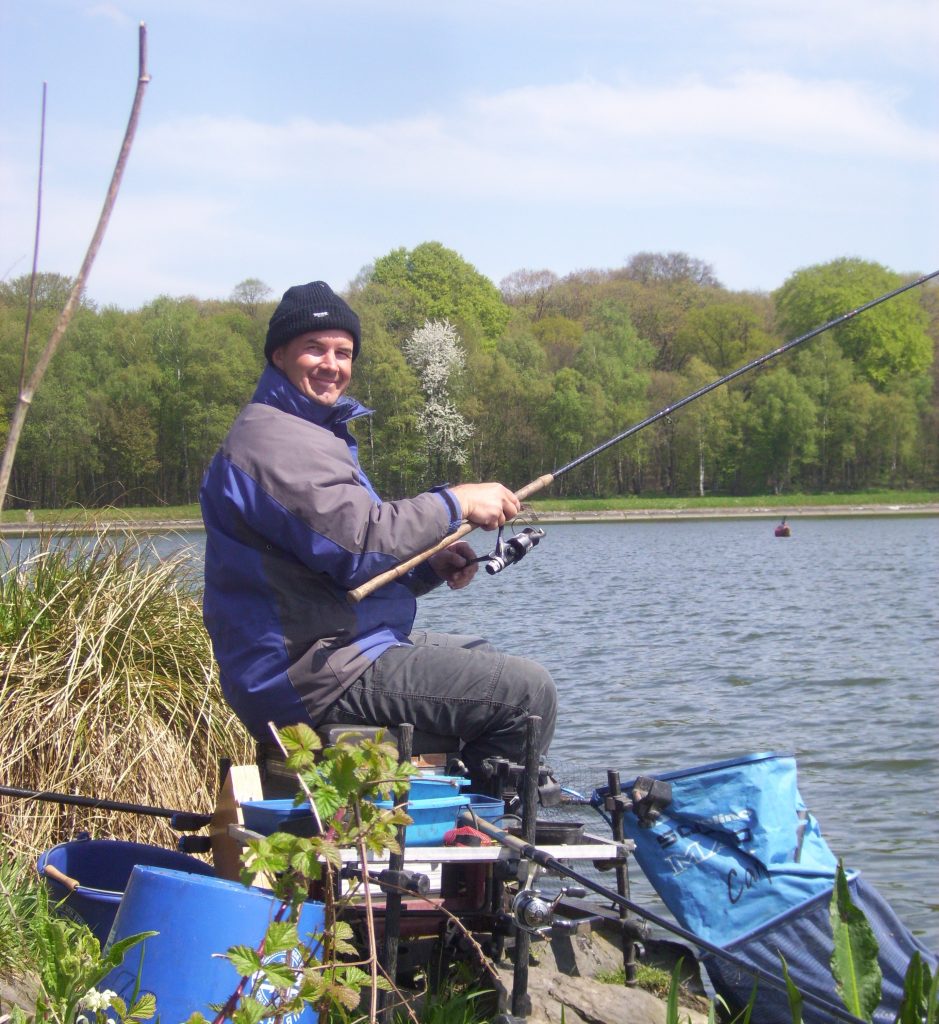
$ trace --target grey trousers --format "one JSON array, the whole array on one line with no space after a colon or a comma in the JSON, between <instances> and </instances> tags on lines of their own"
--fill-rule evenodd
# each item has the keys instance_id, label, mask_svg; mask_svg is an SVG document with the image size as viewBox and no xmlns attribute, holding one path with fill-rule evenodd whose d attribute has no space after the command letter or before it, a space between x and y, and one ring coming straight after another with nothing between
<instances>
[{"instance_id":1,"label":"grey trousers","mask_svg":"<svg viewBox=\"0 0 939 1024\"><path fill-rule=\"evenodd\" d=\"M418 731L444 736L458 736L463 743L461 755L472 777L478 778L481 760L491 756L508 757L517 762L524 754L527 716L536 714L542 718L542 754L548 749L556 726L557 691L549 673L537 662L502 653L482 638L449 634L416 632L410 636L414 646L390 647L361 675L327 711L323 721L347 724L395 726L408 721Z\"/></svg>"}]
</instances>

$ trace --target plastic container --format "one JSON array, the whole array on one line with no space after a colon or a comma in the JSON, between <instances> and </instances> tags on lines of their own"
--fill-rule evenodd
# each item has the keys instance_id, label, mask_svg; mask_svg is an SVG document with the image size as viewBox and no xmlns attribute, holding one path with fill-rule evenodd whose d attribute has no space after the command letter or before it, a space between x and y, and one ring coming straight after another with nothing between
<instances>
[{"instance_id":1,"label":"plastic container","mask_svg":"<svg viewBox=\"0 0 939 1024\"><path fill-rule=\"evenodd\" d=\"M293 799L271 799L245 802L241 806L243 820L246 828L264 835L286 830L291 832L312 835L315 824L308 802L295 807ZM409 800L450 799L459 796L462 788L469 784L469 780L459 776L433 775L413 777L411 783ZM392 805L390 801L379 801L379 806L387 807Z\"/></svg>"},{"instance_id":2,"label":"plastic container","mask_svg":"<svg viewBox=\"0 0 939 1024\"><path fill-rule=\"evenodd\" d=\"M410 847L433 846L442 845L446 832L454 828L458 817L464 809L471 809L476 816L492 823L505 816L504 801L498 798L477 794L457 794L451 796L429 799L409 799L406 811L414 822L406 828L406 845ZM392 807L392 801L379 801L377 806Z\"/></svg>"},{"instance_id":3,"label":"plastic container","mask_svg":"<svg viewBox=\"0 0 939 1024\"><path fill-rule=\"evenodd\" d=\"M310 835L315 822L309 804L294 805L293 799L285 798L256 801L247 801L241 804L242 818L246 828L263 835L268 835L274 832L288 830L293 832L307 824L311 827Z\"/></svg>"},{"instance_id":4,"label":"plastic container","mask_svg":"<svg viewBox=\"0 0 939 1024\"><path fill-rule=\"evenodd\" d=\"M134 867L112 929L109 944L145 931L159 932L128 951L122 964L109 973L96 987L115 991L128 1001L140 974L140 993L152 993L156 999L156 1016L165 1022L185 1021L196 1010L210 1020L215 1016L209 1005L223 1003L235 989L241 977L227 958L216 956L235 944L257 947L282 904L267 890L245 887L239 883L160 868ZM304 903L299 922L300 939L309 944L311 934L323 931L324 911L322 903ZM309 1007L301 1014L283 1016L283 1024L315 1024L318 1015ZM303 960L298 949L271 958L299 967ZM276 994L262 990L255 996L268 1006Z\"/></svg>"},{"instance_id":5,"label":"plastic container","mask_svg":"<svg viewBox=\"0 0 939 1024\"><path fill-rule=\"evenodd\" d=\"M37 862L37 869L45 884L58 914L86 924L102 945L106 942L130 875L137 864L169 868L212 877L215 871L211 866L191 856L157 846L114 840L95 840L85 836L58 845L42 853ZM74 889L51 875L46 868L57 871L80 884Z\"/></svg>"}]
</instances>

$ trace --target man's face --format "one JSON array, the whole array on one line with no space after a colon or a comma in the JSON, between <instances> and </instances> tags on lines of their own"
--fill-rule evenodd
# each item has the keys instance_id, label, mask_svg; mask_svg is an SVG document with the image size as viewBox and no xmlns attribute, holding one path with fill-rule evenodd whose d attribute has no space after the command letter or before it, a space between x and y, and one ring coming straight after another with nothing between
<instances>
[{"instance_id":1,"label":"man's face","mask_svg":"<svg viewBox=\"0 0 939 1024\"><path fill-rule=\"evenodd\" d=\"M272 363L285 374L294 386L310 399L323 405L333 405L343 395L351 380L353 356L353 337L348 331L337 329L328 329L320 331L313 331L297 336L288 343L275 349L271 355Z\"/></svg>"}]
</instances>

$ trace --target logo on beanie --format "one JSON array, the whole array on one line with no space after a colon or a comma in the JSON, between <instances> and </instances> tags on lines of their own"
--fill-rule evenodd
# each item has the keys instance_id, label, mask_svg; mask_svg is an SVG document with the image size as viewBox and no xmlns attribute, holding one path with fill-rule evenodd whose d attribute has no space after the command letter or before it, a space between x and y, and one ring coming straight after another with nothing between
<instances>
[{"instance_id":1,"label":"logo on beanie","mask_svg":"<svg viewBox=\"0 0 939 1024\"><path fill-rule=\"evenodd\" d=\"M320 312L315 312L311 315L316 318L320 318L325 317L329 315L328 311L324 311Z\"/></svg>"}]
</instances>

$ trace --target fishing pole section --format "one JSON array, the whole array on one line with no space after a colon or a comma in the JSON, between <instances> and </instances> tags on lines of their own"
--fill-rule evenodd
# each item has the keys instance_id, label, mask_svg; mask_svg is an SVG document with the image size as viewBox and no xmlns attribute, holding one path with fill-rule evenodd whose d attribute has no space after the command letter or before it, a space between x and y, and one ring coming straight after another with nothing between
<instances>
[{"instance_id":1,"label":"fishing pole section","mask_svg":"<svg viewBox=\"0 0 939 1024\"><path fill-rule=\"evenodd\" d=\"M754 359L675 402L668 405L551 472L538 477L515 492L517 498L521 501L547 487L557 479L617 444L670 415L714 390L759 367L827 331L898 295L920 286L939 275L937 270L911 281L834 318L819 326ZM474 530L475 526L465 521L459 528L436 544L348 592L347 597L350 602L357 603L382 586L396 579ZM490 574L500 571L505 565L498 566L502 556L498 549L486 558L487 570ZM537 537L527 546L520 556L511 560L516 562L542 537ZM490 570L489 563L500 567Z\"/></svg>"}]
</instances>

